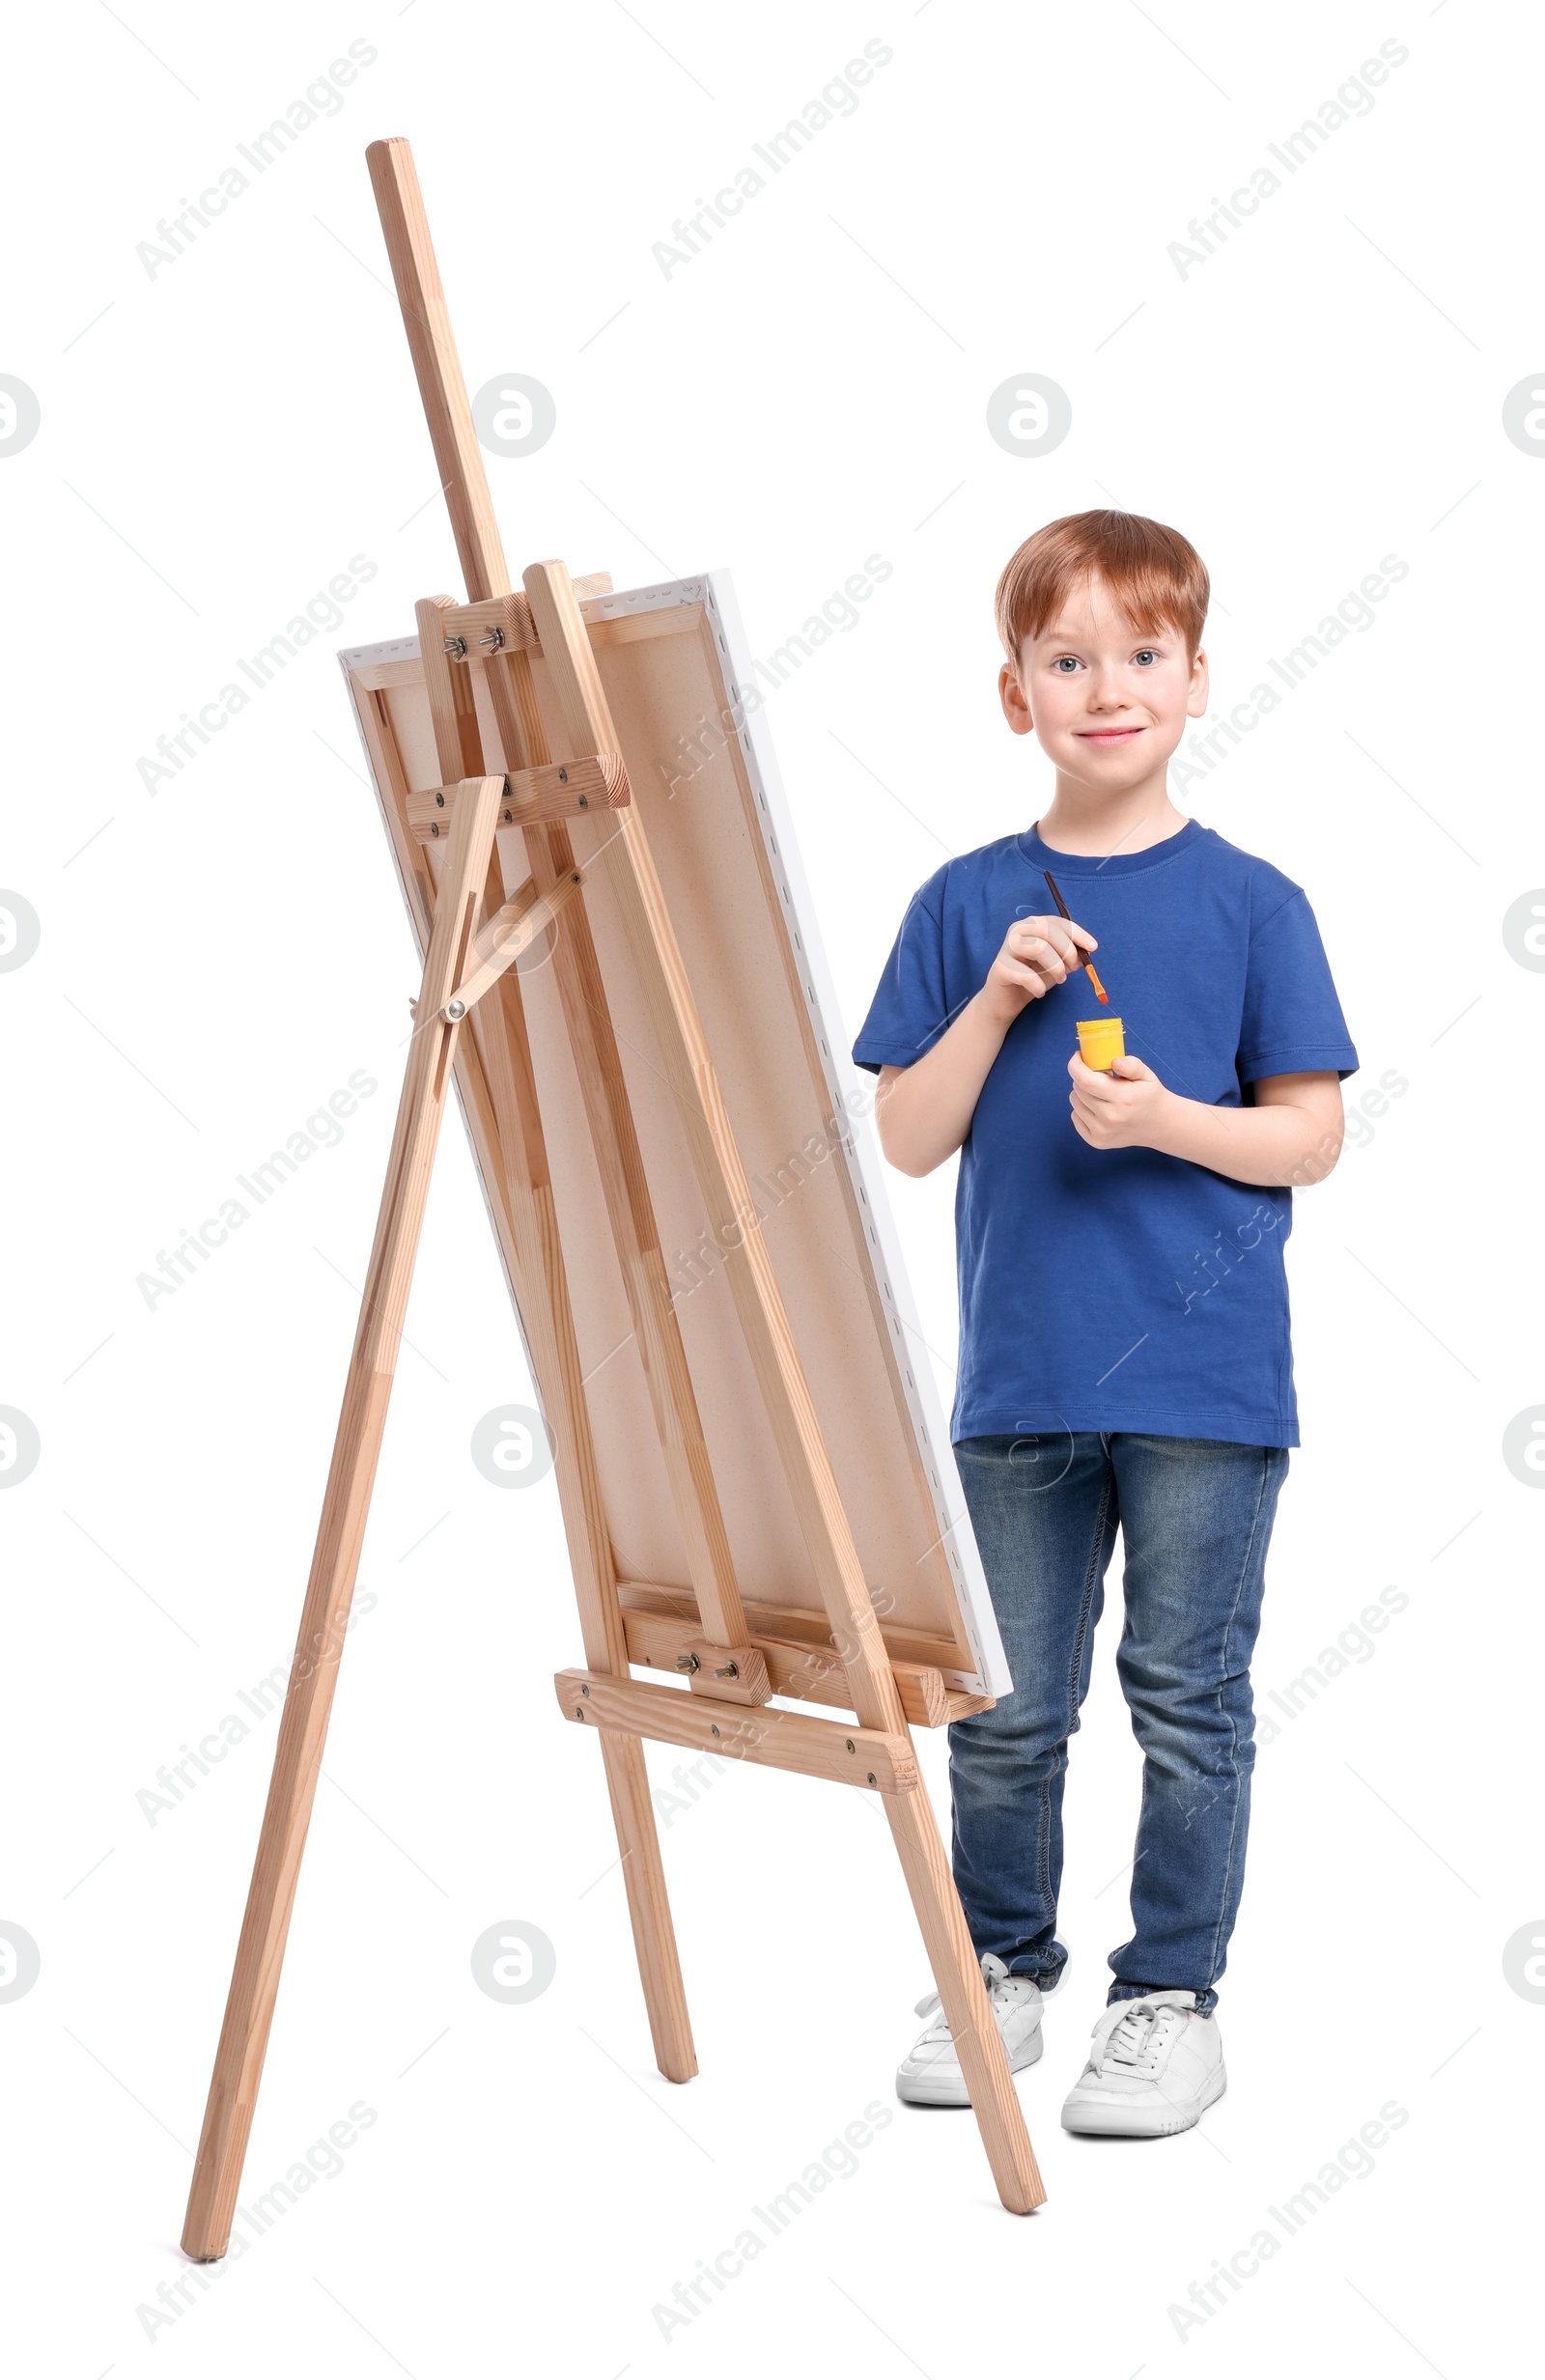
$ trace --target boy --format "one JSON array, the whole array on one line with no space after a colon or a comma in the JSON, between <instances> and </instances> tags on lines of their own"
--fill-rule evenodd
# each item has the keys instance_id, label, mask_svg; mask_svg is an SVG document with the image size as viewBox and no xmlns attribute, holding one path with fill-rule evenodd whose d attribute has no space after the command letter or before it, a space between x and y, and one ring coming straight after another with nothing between
<instances>
[{"instance_id":1,"label":"boy","mask_svg":"<svg viewBox=\"0 0 1545 2380\"><path fill-rule=\"evenodd\" d=\"M1270 1528L1297 1430L1284 1265L1293 1186L1323 1180L1340 1153L1342 1078L1358 1068L1308 900L1288 879L1173 807L1166 764L1208 701L1206 569L1178 532L1141 517L1100 510L1054 520L1019 547L997 584L1001 707L1015 734L1034 734L1056 770L1053 798L1034 826L946 863L913 897L853 1056L879 1078L876 1123L887 1161L919 1177L961 1151L956 1207L961 1348L951 1437L1015 1686L992 1710L950 1727L955 1876L1012 2069L1039 2058L1041 2003L1068 1960L1055 1930L1067 1740L1078 1727L1115 1529L1123 1534L1125 1619L1116 1666L1144 1761L1127 1942L1111 1954L1109 2004L1061 2118L1070 2131L1149 2137L1191 2127L1226 2086L1214 2006L1241 1892L1253 1750L1250 1676ZM897 2073L899 2096L926 2104L968 2104L947 2027L938 2014ZM1120 1015L1129 1054L1097 1073L1076 1051L1075 1019ZM1097 949L1110 1008L1099 1007L1084 962ZM1048 868L1073 915L1055 914Z\"/></svg>"}]
</instances>

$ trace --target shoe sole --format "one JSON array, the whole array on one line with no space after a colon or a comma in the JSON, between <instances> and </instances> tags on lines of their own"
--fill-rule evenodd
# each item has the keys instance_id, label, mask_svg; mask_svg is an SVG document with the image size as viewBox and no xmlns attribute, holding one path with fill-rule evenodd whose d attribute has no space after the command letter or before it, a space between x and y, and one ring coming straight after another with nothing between
<instances>
[{"instance_id":1,"label":"shoe sole","mask_svg":"<svg viewBox=\"0 0 1545 2380\"><path fill-rule=\"evenodd\" d=\"M1169 2137L1194 2127L1202 2113L1225 2093L1227 2073L1222 2065L1204 2086L1193 2115L1166 2114L1153 2111L1138 2112L1115 2102L1092 2102L1070 2113L1066 2105L1061 2115L1062 2127L1071 2133L1102 2137L1150 2138Z\"/></svg>"},{"instance_id":2,"label":"shoe sole","mask_svg":"<svg viewBox=\"0 0 1545 2380\"><path fill-rule=\"evenodd\" d=\"M953 2081L941 2074L936 2080L929 2074L906 2078L898 2072L895 2086L897 2098L907 2104L937 2107L969 2107L971 2103L958 2071ZM1018 2073L1040 2059L1044 2051L1044 2042L1038 2030L1031 2043L1025 2046L1009 2060L1010 2074Z\"/></svg>"}]
</instances>

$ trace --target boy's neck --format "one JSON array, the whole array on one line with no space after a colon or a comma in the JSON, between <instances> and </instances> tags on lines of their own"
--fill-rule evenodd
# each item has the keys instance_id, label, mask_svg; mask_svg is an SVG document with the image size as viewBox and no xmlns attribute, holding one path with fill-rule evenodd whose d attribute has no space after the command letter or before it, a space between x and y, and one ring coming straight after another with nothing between
<instances>
[{"instance_id":1,"label":"boy's neck","mask_svg":"<svg viewBox=\"0 0 1545 2380\"><path fill-rule=\"evenodd\" d=\"M1190 821L1169 800L1165 772L1121 794L1098 792L1058 772L1053 799L1035 824L1044 843L1070 855L1100 857L1125 855L1147 849L1177 834Z\"/></svg>"}]
</instances>

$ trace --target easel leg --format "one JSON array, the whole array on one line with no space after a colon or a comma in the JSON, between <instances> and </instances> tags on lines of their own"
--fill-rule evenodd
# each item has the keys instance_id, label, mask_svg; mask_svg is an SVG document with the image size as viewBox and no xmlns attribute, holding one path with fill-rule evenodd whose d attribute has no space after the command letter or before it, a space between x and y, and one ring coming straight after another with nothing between
<instances>
[{"instance_id":1,"label":"easel leg","mask_svg":"<svg viewBox=\"0 0 1545 2380\"><path fill-rule=\"evenodd\" d=\"M914 1792L883 1796L939 1992L1001 2202L1013 2213L1027 2214L1045 2201L1045 2194L1017 2094L931 1806L921 1786Z\"/></svg>"},{"instance_id":2,"label":"easel leg","mask_svg":"<svg viewBox=\"0 0 1545 2380\"><path fill-rule=\"evenodd\" d=\"M698 2071L672 1924L641 1738L601 1733L601 1743L622 1862L637 1959L658 2066L667 2079L685 2084Z\"/></svg>"},{"instance_id":3,"label":"easel leg","mask_svg":"<svg viewBox=\"0 0 1545 2380\"><path fill-rule=\"evenodd\" d=\"M503 779L488 777L456 815L431 937L391 1151L261 1834L187 2207L182 2246L195 2260L216 2260L227 2251L326 1732L450 1074L457 1030L437 1015L460 975L492 847Z\"/></svg>"}]
</instances>

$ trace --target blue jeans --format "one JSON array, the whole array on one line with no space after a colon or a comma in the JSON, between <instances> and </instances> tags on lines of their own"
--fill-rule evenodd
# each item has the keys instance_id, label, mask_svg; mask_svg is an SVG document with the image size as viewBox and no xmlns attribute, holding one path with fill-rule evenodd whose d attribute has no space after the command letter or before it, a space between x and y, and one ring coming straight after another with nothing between
<instances>
[{"instance_id":1,"label":"blue jeans","mask_svg":"<svg viewBox=\"0 0 1545 2380\"><path fill-rule=\"evenodd\" d=\"M1054 1935L1063 1855L1062 1802L1068 1749L1090 1680L1093 1639L1117 1525L1124 1539L1125 1624L1116 1654L1118 1675L1143 1756L1142 1795L1130 1893L1133 1937L1110 1954L1111 2001L1167 1988L1194 1990L1200 2011L1211 2011L1241 1895L1254 1750L1250 1665L1258 1629L1266 1554L1288 1449L1207 1440L1081 1432L963 1440L954 1451L1016 1689L987 1712L950 1725L954 1873L975 1947L1051 1987L1067 1956Z\"/></svg>"}]
</instances>

